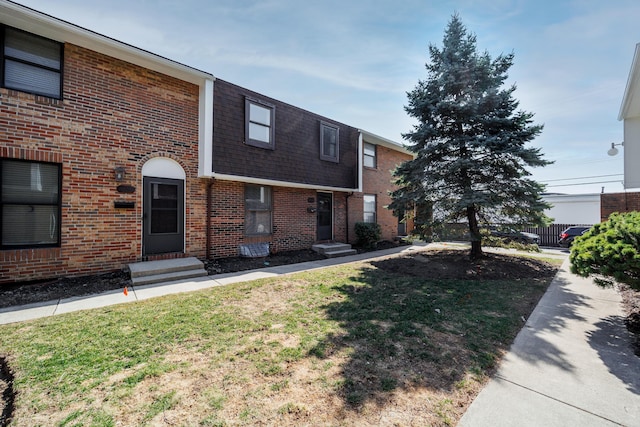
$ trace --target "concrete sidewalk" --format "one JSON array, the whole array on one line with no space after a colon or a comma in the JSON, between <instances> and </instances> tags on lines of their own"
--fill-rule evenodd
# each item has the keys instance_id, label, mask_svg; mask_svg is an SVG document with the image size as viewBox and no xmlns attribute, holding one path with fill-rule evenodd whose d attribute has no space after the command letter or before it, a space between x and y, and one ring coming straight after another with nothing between
<instances>
[{"instance_id":1,"label":"concrete sidewalk","mask_svg":"<svg viewBox=\"0 0 640 427\"><path fill-rule=\"evenodd\" d=\"M123 289L115 290L95 295L82 296L20 306L0 309L0 325L25 321L77 311L97 308L117 304L134 302L165 295L194 291L213 287L265 278L274 277L369 259L380 258L422 249L428 245L418 244L410 246L400 246L395 248L336 258L325 259L309 262L271 267L255 270L240 272L221 274L158 284L128 287L128 295L124 294ZM447 245L431 245L445 247Z\"/></svg>"},{"instance_id":2,"label":"concrete sidewalk","mask_svg":"<svg viewBox=\"0 0 640 427\"><path fill-rule=\"evenodd\" d=\"M458 425L462 427L531 426L559 427L574 426L586 427L597 426L640 426L640 358L634 355L630 345L630 336L623 323L624 317L620 303L620 296L612 289L602 289L589 280L569 273L569 261L567 260L519 334L500 365L498 372L472 403Z\"/></svg>"}]
</instances>

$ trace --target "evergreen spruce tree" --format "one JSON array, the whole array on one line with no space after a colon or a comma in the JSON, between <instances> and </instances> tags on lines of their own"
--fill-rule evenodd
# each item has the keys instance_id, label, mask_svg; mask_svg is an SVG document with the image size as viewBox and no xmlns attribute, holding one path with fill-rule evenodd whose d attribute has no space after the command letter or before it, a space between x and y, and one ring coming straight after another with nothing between
<instances>
[{"instance_id":1,"label":"evergreen spruce tree","mask_svg":"<svg viewBox=\"0 0 640 427\"><path fill-rule=\"evenodd\" d=\"M513 54L499 56L493 60L487 52L481 54L477 52L475 35L469 34L457 14L452 17L445 31L442 50L431 44L429 50L431 61L425 65L429 76L408 93L407 113L418 121L411 132L403 135L415 157L399 166L394 173L399 189L393 192L391 208L398 212L408 207L415 207L430 214L430 218L419 230L424 238L431 226L439 223L467 221L472 244L471 258L482 257L480 226L484 223L505 222L516 225L542 225L549 220L542 211L550 206L540 199L544 186L528 178L530 172L525 168L543 166L552 163L543 159L539 149L524 146L542 132L542 126L533 124L533 114L517 110L519 103L513 97L515 85L503 88L508 69L513 65Z\"/></svg>"}]
</instances>

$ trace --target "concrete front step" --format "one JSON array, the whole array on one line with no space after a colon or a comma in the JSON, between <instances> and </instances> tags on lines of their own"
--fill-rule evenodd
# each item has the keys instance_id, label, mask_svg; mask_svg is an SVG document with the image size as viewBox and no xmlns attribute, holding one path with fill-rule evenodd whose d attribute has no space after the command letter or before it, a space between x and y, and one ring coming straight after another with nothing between
<instances>
[{"instance_id":1,"label":"concrete front step","mask_svg":"<svg viewBox=\"0 0 640 427\"><path fill-rule=\"evenodd\" d=\"M184 258L154 261L141 262L128 265L130 272L133 285L140 285L165 282L203 276L208 274L204 268L204 264L194 256L188 258Z\"/></svg>"},{"instance_id":2,"label":"concrete front step","mask_svg":"<svg viewBox=\"0 0 640 427\"><path fill-rule=\"evenodd\" d=\"M326 252L324 255L328 258L332 258L345 256L354 255L358 252L354 249L349 249L347 250L334 251Z\"/></svg>"},{"instance_id":3,"label":"concrete front step","mask_svg":"<svg viewBox=\"0 0 640 427\"><path fill-rule=\"evenodd\" d=\"M350 244L338 243L326 243L322 244L317 244L312 246L313 250L329 258L344 256L353 255L357 253L357 251L353 249Z\"/></svg>"},{"instance_id":4,"label":"concrete front step","mask_svg":"<svg viewBox=\"0 0 640 427\"><path fill-rule=\"evenodd\" d=\"M185 279L205 276L208 274L206 270L202 269L203 270L196 270L180 271L168 273L144 276L132 277L132 283L135 287L135 285L142 285L160 283L175 281Z\"/></svg>"}]
</instances>

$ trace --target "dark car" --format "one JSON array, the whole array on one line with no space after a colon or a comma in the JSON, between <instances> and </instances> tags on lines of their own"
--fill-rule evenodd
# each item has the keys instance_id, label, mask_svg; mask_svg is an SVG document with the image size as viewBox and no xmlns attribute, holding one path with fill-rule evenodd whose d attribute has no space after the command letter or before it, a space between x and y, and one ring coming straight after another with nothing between
<instances>
[{"instance_id":1,"label":"dark car","mask_svg":"<svg viewBox=\"0 0 640 427\"><path fill-rule=\"evenodd\" d=\"M498 237L517 242L529 244L539 244L540 239L539 235L532 233L524 232L511 229L504 229L502 230L491 230L490 232L492 236Z\"/></svg>"},{"instance_id":2,"label":"dark car","mask_svg":"<svg viewBox=\"0 0 640 427\"><path fill-rule=\"evenodd\" d=\"M569 248L572 244L575 237L579 236L586 232L586 231L590 229L590 226L572 226L563 231L559 236L558 245L565 248Z\"/></svg>"}]
</instances>

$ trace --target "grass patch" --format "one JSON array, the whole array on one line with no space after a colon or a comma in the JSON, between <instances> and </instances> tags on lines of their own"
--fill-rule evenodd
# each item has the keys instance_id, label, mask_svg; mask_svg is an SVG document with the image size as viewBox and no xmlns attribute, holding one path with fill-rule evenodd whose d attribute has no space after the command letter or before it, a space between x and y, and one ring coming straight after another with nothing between
<instances>
[{"instance_id":1,"label":"grass patch","mask_svg":"<svg viewBox=\"0 0 640 427\"><path fill-rule=\"evenodd\" d=\"M454 424L470 399L481 387L499 359L546 288L552 277L525 277L518 280L456 280L413 276L386 268L385 264L358 263L279 278L215 288L210 290L65 315L0 327L0 354L6 354L14 372L16 393L15 425L149 425L162 421L182 425L271 425L376 423L389 407L395 413L413 413L423 425ZM410 403L420 400L420 415ZM417 421L398 419L399 425Z\"/></svg>"}]
</instances>

